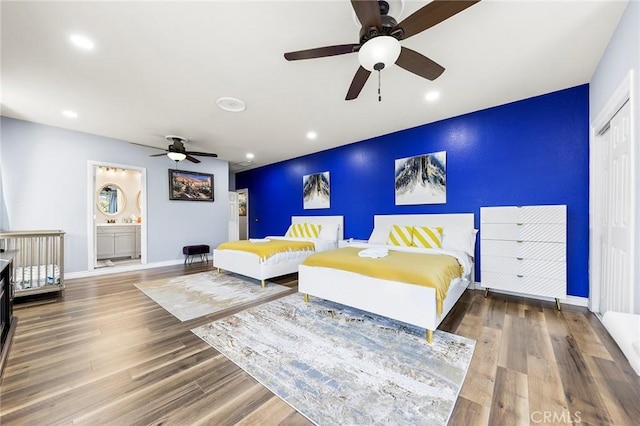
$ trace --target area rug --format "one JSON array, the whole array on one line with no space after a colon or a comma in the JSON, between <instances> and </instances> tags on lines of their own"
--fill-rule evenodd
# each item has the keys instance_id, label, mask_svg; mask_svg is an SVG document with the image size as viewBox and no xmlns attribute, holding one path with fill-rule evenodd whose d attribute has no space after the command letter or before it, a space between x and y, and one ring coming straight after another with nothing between
<instances>
[{"instance_id":1,"label":"area rug","mask_svg":"<svg viewBox=\"0 0 640 426\"><path fill-rule=\"evenodd\" d=\"M312 422L321 425L336 424L359 425L383 424L410 425L446 425L466 375L475 346L475 341L441 331L435 331L433 345L426 344L424 330L351 308L314 298L305 304L300 293L269 302L196 328L192 331L252 376Z\"/></svg>"},{"instance_id":2,"label":"area rug","mask_svg":"<svg viewBox=\"0 0 640 426\"><path fill-rule=\"evenodd\" d=\"M209 271L194 274L148 282L135 284L136 287L181 321L185 321L269 297L290 289L288 287L268 282L266 287L262 288L259 281L226 272Z\"/></svg>"}]
</instances>

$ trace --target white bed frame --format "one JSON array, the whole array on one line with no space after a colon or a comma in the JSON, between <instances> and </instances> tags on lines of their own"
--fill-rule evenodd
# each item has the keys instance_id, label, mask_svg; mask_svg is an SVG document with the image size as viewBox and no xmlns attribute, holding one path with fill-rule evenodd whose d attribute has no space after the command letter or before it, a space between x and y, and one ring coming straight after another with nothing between
<instances>
[{"instance_id":1,"label":"white bed frame","mask_svg":"<svg viewBox=\"0 0 640 426\"><path fill-rule=\"evenodd\" d=\"M213 254L213 266L219 270L224 270L236 273L259 280L264 288L266 279L298 272L298 267L303 259L301 258L294 260L285 261L274 264L267 264L260 262L259 257L252 253L233 250L222 250L214 249ZM344 238L344 216L292 216L291 221L292 224L302 223L327 224L339 224L338 237L338 241Z\"/></svg>"},{"instance_id":2,"label":"white bed frame","mask_svg":"<svg viewBox=\"0 0 640 426\"><path fill-rule=\"evenodd\" d=\"M446 316L473 280L473 268L469 276L453 281L443 302L443 313L438 317L436 309L436 294L433 288L374 278L351 272L328 268L299 265L299 291L305 294L305 301L310 295L374 313L426 329L426 339L431 344L433 340L433 332ZM391 228L393 224L408 225L474 228L474 214L460 214L398 215L375 215L374 220L374 228Z\"/></svg>"}]
</instances>

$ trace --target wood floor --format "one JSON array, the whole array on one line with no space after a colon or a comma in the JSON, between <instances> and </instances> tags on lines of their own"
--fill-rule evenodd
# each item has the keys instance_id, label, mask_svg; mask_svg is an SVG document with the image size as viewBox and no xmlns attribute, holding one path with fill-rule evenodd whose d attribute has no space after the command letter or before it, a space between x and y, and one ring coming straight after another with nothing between
<instances>
[{"instance_id":1,"label":"wood floor","mask_svg":"<svg viewBox=\"0 0 640 426\"><path fill-rule=\"evenodd\" d=\"M63 301L22 303L14 309L19 322L0 388L0 425L101 424L131 425L136 424L288 425L309 424L307 420L215 350L191 333L190 329L234 312L230 311L182 323L152 301L135 287L133 283L198 272L208 268L195 264L68 281ZM494 294L485 299L480 291L468 291L442 324L441 329L475 339L477 344L471 365L450 421L450 425L588 424L597 425L636 425L640 416L640 380L595 316L585 309L566 306L559 313L552 303ZM276 280L296 292L297 282L294 275Z\"/></svg>"}]
</instances>

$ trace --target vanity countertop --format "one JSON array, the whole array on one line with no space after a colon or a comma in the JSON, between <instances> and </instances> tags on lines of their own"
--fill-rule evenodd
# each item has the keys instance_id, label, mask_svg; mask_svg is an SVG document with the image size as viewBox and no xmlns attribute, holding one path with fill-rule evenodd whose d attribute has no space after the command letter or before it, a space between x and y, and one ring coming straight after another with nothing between
<instances>
[{"instance_id":1,"label":"vanity countertop","mask_svg":"<svg viewBox=\"0 0 640 426\"><path fill-rule=\"evenodd\" d=\"M99 223L95 226L103 227L122 226L140 226L141 224L136 222L134 223L129 223L120 222L116 223Z\"/></svg>"}]
</instances>

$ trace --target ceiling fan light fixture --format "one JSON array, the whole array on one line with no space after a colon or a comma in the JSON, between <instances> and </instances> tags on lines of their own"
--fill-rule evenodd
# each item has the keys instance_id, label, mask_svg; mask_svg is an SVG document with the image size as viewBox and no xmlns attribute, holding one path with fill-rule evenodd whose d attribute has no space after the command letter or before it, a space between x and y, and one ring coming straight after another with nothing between
<instances>
[{"instance_id":1,"label":"ceiling fan light fixture","mask_svg":"<svg viewBox=\"0 0 640 426\"><path fill-rule=\"evenodd\" d=\"M400 54L401 50L400 42L396 38L389 36L379 36L371 39L363 44L358 53L358 58L361 66L369 71L377 71L385 68L395 63Z\"/></svg>"},{"instance_id":2,"label":"ceiling fan light fixture","mask_svg":"<svg viewBox=\"0 0 640 426\"><path fill-rule=\"evenodd\" d=\"M168 152L167 155L170 159L177 162L186 159L186 155L184 153L176 152Z\"/></svg>"}]
</instances>

